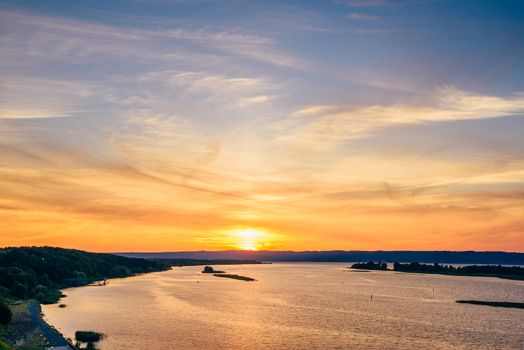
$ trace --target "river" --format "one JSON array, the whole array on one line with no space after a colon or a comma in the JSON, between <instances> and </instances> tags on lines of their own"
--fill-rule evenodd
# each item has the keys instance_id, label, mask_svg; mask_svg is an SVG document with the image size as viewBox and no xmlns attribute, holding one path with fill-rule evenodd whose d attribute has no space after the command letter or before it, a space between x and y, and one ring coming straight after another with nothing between
<instances>
[{"instance_id":1,"label":"river","mask_svg":"<svg viewBox=\"0 0 524 350\"><path fill-rule=\"evenodd\" d=\"M175 349L461 349L524 349L524 310L454 303L458 299L471 299L497 301L524 301L524 282L491 278L397 273L392 271L376 271L368 272L346 269L347 264L331 263L276 263L264 265L216 266L228 272L256 278L256 282L246 282L201 274L202 267L185 267L123 279L111 280L106 287L84 287L65 290L66 298L61 301L68 306L47 305L42 308L46 319L67 337L73 338L76 330L90 330L102 332L106 335L98 347L103 350L134 349L138 350Z\"/></svg>"}]
</instances>

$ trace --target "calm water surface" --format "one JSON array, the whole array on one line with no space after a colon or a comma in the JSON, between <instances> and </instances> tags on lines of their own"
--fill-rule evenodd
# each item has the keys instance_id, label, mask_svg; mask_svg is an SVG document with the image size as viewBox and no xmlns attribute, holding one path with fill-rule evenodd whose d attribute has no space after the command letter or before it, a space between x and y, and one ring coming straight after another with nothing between
<instances>
[{"instance_id":1,"label":"calm water surface","mask_svg":"<svg viewBox=\"0 0 524 350\"><path fill-rule=\"evenodd\" d=\"M68 297L62 300L68 307L60 310L57 305L43 306L46 319L65 335L72 338L76 330L95 330L108 335L100 344L101 349L373 349L524 349L524 310L489 307L454 303L458 299L524 301L524 282L489 278L410 274L378 271L364 272L346 269L347 264L301 264L287 264L224 266L226 271L256 278L257 282L245 282L200 274L202 267L186 267L125 279L111 280L109 285L104 287L86 287L65 290Z\"/></svg>"}]
</instances>

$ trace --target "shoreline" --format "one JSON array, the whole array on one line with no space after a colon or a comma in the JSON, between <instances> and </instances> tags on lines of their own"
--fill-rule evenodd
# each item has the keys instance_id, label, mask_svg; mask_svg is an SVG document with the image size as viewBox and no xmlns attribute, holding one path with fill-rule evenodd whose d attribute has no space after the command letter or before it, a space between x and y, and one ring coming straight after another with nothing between
<instances>
[{"instance_id":1,"label":"shoreline","mask_svg":"<svg viewBox=\"0 0 524 350\"><path fill-rule=\"evenodd\" d=\"M354 272L365 272L362 270L355 269L355 270L352 271ZM71 345L69 345L69 348L72 349L77 350L78 348L71 347ZM163 271L158 271L161 272L165 272ZM89 326L85 327L88 328L89 328ZM74 287L72 288L76 288L78 287ZM173 269L176 270L178 269ZM445 275L448 276L450 275ZM136 276L131 276L134 277ZM339 270L338 268L337 270ZM149 274L148 272L147 274ZM144 275L146 275L145 273Z\"/></svg>"},{"instance_id":2,"label":"shoreline","mask_svg":"<svg viewBox=\"0 0 524 350\"><path fill-rule=\"evenodd\" d=\"M77 347L51 324L44 319L44 314L42 310L42 304L34 302L30 302L28 306L28 311L35 325L40 329L47 340L51 343L58 343L51 346L65 347L70 350L81 350ZM69 286L59 290L63 295L60 299L53 303L45 304L48 305L60 305L60 301L68 296L62 292L68 289L74 288L93 287L105 287L108 283L103 285L91 284L87 284L75 286ZM169 269L163 270L140 273L131 276L123 277L108 278L107 280L125 279L155 273L165 272L173 270L172 265ZM54 339L56 341L50 341L50 337Z\"/></svg>"},{"instance_id":3,"label":"shoreline","mask_svg":"<svg viewBox=\"0 0 524 350\"><path fill-rule=\"evenodd\" d=\"M66 349L75 350L79 350L76 346L53 326L46 321L43 316L41 304L30 302L28 305L28 311L31 318L36 327L40 330L49 343L54 347L62 347Z\"/></svg>"},{"instance_id":4,"label":"shoreline","mask_svg":"<svg viewBox=\"0 0 524 350\"><path fill-rule=\"evenodd\" d=\"M421 274L452 276L465 277L480 277L495 278L507 280L520 281L524 281L524 277L508 275L481 274L463 274L451 273L439 272L417 271L400 271L390 269L392 270L384 270L389 271L400 273Z\"/></svg>"},{"instance_id":5,"label":"shoreline","mask_svg":"<svg viewBox=\"0 0 524 350\"><path fill-rule=\"evenodd\" d=\"M518 281L524 281L524 275L520 274L496 273L491 273L491 271L483 272L463 272L459 270L455 270L449 271L445 269L441 268L438 270L428 270L427 267L432 267L435 265L421 264L419 269L414 268L406 269L387 268L387 263L376 263L370 262L368 263L355 263L350 266L346 266L349 270L362 272L367 271L383 271L401 273L421 274L430 275L460 276L469 277L484 277ZM475 265L472 267L500 267L493 265ZM518 266L508 266L511 268L517 268L521 270L524 268ZM409 263L413 265L417 263ZM404 263L403 267L406 267Z\"/></svg>"}]
</instances>

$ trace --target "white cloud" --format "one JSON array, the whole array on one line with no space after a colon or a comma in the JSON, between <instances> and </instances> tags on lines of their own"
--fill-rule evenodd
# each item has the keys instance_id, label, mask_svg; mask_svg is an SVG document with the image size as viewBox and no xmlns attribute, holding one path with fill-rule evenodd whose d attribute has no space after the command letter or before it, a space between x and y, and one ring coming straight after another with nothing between
<instances>
[{"instance_id":1,"label":"white cloud","mask_svg":"<svg viewBox=\"0 0 524 350\"><path fill-rule=\"evenodd\" d=\"M248 97L240 99L239 104L242 107L248 107L254 105L264 104L276 98L276 96L260 95L256 96Z\"/></svg>"},{"instance_id":2,"label":"white cloud","mask_svg":"<svg viewBox=\"0 0 524 350\"><path fill-rule=\"evenodd\" d=\"M59 111L44 110L40 109L36 110L20 109L8 109L0 108L0 119L41 119L50 118L67 117L71 116L69 114Z\"/></svg>"},{"instance_id":3,"label":"white cloud","mask_svg":"<svg viewBox=\"0 0 524 350\"><path fill-rule=\"evenodd\" d=\"M176 94L182 94L199 95L215 99L224 105L233 105L243 107L266 103L276 97L267 93L272 92L278 89L278 85L271 82L270 79L258 77L236 76L200 71L201 72L191 71L165 70L167 71L155 71L140 75L137 79L144 83L162 83L170 89Z\"/></svg>"},{"instance_id":4,"label":"white cloud","mask_svg":"<svg viewBox=\"0 0 524 350\"><path fill-rule=\"evenodd\" d=\"M246 32L236 28L225 30L214 30L203 26L197 29L190 29L182 27L155 30L108 26L99 23L17 12L0 11L0 18L4 27L0 39L0 54L11 64L34 63L36 59L43 62L56 61L69 63L74 62L90 62L110 57L124 58L131 61L142 60L166 61L175 58L193 62L191 57L196 56L199 61L204 57L222 56L231 59L249 59L281 66L291 66L299 64L298 60L281 51L271 37Z\"/></svg>"},{"instance_id":5,"label":"white cloud","mask_svg":"<svg viewBox=\"0 0 524 350\"><path fill-rule=\"evenodd\" d=\"M437 90L436 95L428 97L426 104L411 104L375 105L357 108L338 105L327 105L311 106L294 112L292 116L297 117L308 117L307 122L299 126L293 134L284 136L285 139L291 139L297 142L329 147L346 140L370 136L379 129L388 127L460 120L472 120L502 117L520 114L524 114L524 94L517 94L513 97L507 98L472 94L452 87L444 87Z\"/></svg>"}]
</instances>

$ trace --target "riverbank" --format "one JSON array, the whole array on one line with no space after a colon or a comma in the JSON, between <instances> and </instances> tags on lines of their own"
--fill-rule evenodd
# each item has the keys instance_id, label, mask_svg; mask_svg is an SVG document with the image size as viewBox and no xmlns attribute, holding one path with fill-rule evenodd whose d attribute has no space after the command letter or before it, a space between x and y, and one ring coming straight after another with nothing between
<instances>
[{"instance_id":1,"label":"riverbank","mask_svg":"<svg viewBox=\"0 0 524 350\"><path fill-rule=\"evenodd\" d=\"M47 321L61 330L66 337L74 337L75 330L96 330L108 335L99 344L100 349L230 349L235 348L258 349L370 349L392 349L405 350L455 348L487 350L499 348L518 349L522 343L522 309L504 309L455 303L457 299L522 301L522 282L495 279L386 273L387 272L343 273L346 264L276 263L269 266L246 265L229 269L230 273L256 278L258 282L246 282L201 274L202 267L178 268L171 271L134 278L112 281L108 287L91 287L66 290L68 307L62 310L56 305L42 307ZM348 323L359 327L347 327Z\"/></svg>"},{"instance_id":2,"label":"riverbank","mask_svg":"<svg viewBox=\"0 0 524 350\"><path fill-rule=\"evenodd\" d=\"M53 327L46 322L43 317L40 304L30 303L28 306L28 310L31 317L34 323L40 330L47 340L47 341L50 346L63 348L65 350L78 350L71 341L67 339L59 332Z\"/></svg>"},{"instance_id":3,"label":"riverbank","mask_svg":"<svg viewBox=\"0 0 524 350\"><path fill-rule=\"evenodd\" d=\"M14 315L9 325L0 328L0 350L44 350L48 349L59 350L79 350L74 344L72 339L67 338L45 320L42 313L42 307L38 300L25 300L11 301L8 305ZM68 288L89 287L97 288L105 286L103 285L80 285ZM53 303L46 304L58 304L59 298ZM59 291L62 298L67 296ZM140 274L137 274L132 276L122 278L134 277ZM163 272L161 271L152 271L155 272Z\"/></svg>"},{"instance_id":4,"label":"riverbank","mask_svg":"<svg viewBox=\"0 0 524 350\"><path fill-rule=\"evenodd\" d=\"M13 318L11 322L8 326L3 326L0 330L0 349L5 350L19 349L22 350L44 350L52 347L61 350L74 350L78 349L42 318L41 305L34 301L25 301L9 305L13 313Z\"/></svg>"}]
</instances>

